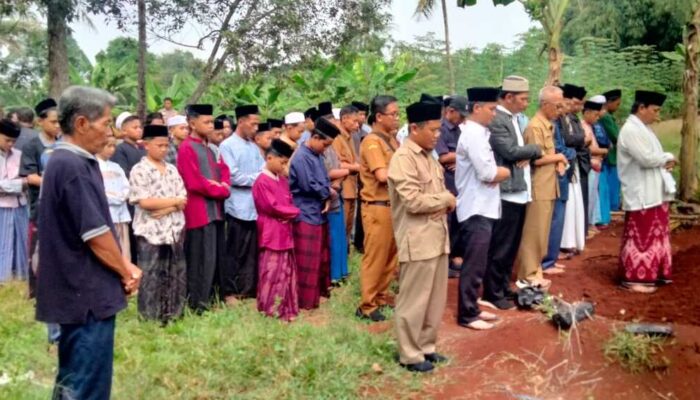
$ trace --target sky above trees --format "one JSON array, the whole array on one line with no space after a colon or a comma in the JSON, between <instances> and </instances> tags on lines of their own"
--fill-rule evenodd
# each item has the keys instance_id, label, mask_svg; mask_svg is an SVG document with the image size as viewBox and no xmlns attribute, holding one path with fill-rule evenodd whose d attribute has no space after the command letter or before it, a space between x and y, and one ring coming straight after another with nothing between
<instances>
[{"instance_id":1,"label":"sky above trees","mask_svg":"<svg viewBox=\"0 0 700 400\"><path fill-rule=\"evenodd\" d=\"M480 2L475 6L466 10L457 7L454 1L448 1L451 40L455 49L470 47L480 49L491 43L497 43L510 48L517 42L518 36L537 24L532 22L519 2L505 7L495 7L489 2ZM434 13L430 19L416 19L413 14L415 9L412 2L393 0L391 10L393 21L390 33L395 41L412 41L416 37L432 31L442 38L442 16L440 12ZM73 34L80 47L93 63L98 52L105 49L110 40L120 36L136 37L136 24L127 32L120 31L114 23L107 24L102 16L93 16L91 19L94 29L83 21L72 24ZM188 48L186 49L160 39L149 37L149 51L158 54L178 49L190 51L198 58L206 58L210 51L206 47L204 51ZM177 40L195 42L202 30L194 24L188 24L176 38Z\"/></svg>"}]
</instances>

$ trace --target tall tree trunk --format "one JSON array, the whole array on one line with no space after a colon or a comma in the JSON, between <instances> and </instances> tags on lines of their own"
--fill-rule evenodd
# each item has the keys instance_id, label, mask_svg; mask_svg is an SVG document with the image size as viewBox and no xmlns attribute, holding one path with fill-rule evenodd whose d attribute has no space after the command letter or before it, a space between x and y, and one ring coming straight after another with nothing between
<instances>
[{"instance_id":1,"label":"tall tree trunk","mask_svg":"<svg viewBox=\"0 0 700 400\"><path fill-rule=\"evenodd\" d=\"M445 47L447 63L449 78L449 88L450 94L455 94L455 75L452 56L450 46L450 41L448 19L446 0L441 0L443 19L444 30L445 40Z\"/></svg>"},{"instance_id":2,"label":"tall tree trunk","mask_svg":"<svg viewBox=\"0 0 700 400\"><path fill-rule=\"evenodd\" d=\"M66 40L68 33L68 19L72 9L72 4L71 0L45 0L47 11L48 57L49 89L49 93L52 98L58 99L63 91L69 86L69 65L67 53L67 44Z\"/></svg>"},{"instance_id":3,"label":"tall tree trunk","mask_svg":"<svg viewBox=\"0 0 700 400\"><path fill-rule=\"evenodd\" d=\"M548 55L549 66L548 67L548 74L547 79L545 83L547 85L556 85L560 84L561 76L561 71L563 60L563 54L560 49L558 43L555 45L550 44Z\"/></svg>"},{"instance_id":4,"label":"tall tree trunk","mask_svg":"<svg viewBox=\"0 0 700 400\"><path fill-rule=\"evenodd\" d=\"M143 121L145 121L146 113L146 57L147 52L146 33L146 7L145 0L138 0L138 65L137 92L138 102L137 111L139 118Z\"/></svg>"},{"instance_id":5,"label":"tall tree trunk","mask_svg":"<svg viewBox=\"0 0 700 400\"><path fill-rule=\"evenodd\" d=\"M681 178L680 183L679 198L684 201L692 200L696 194L698 183L697 161L698 149L698 130L697 126L698 110L698 58L700 43L700 3L694 7L692 19L686 28L687 32L685 39L685 69L683 77L684 104L683 109L683 123L681 133L682 139L680 157L680 170Z\"/></svg>"}]
</instances>

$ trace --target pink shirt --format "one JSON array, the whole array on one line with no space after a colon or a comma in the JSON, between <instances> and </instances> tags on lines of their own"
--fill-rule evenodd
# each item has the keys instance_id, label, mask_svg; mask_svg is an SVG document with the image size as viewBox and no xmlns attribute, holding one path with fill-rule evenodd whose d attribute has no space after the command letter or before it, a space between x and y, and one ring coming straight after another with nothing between
<instances>
[{"instance_id":1,"label":"pink shirt","mask_svg":"<svg viewBox=\"0 0 700 400\"><path fill-rule=\"evenodd\" d=\"M294 205L287 178L280 176L276 176L264 168L254 183L252 189L253 198L257 213L258 243L259 248L280 251L293 249L294 245L292 229L292 223L301 211Z\"/></svg>"},{"instance_id":2,"label":"pink shirt","mask_svg":"<svg viewBox=\"0 0 700 400\"><path fill-rule=\"evenodd\" d=\"M0 150L0 208L16 208L27 204L26 196L24 190L24 179L19 176L19 171L21 159L21 151L13 148L7 153Z\"/></svg>"}]
</instances>

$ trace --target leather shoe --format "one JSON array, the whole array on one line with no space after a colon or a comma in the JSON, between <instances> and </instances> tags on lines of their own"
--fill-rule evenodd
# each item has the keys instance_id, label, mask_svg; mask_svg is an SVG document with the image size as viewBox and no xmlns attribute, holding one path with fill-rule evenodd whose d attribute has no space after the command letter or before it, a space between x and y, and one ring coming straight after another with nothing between
<instances>
[{"instance_id":1,"label":"leather shoe","mask_svg":"<svg viewBox=\"0 0 700 400\"><path fill-rule=\"evenodd\" d=\"M434 367L432 363L427 360L419 363L409 364L400 364L401 366L411 372L427 373L431 371L435 368Z\"/></svg>"},{"instance_id":2,"label":"leather shoe","mask_svg":"<svg viewBox=\"0 0 700 400\"><path fill-rule=\"evenodd\" d=\"M448 358L438 353L430 353L424 355L425 360L426 360L434 364L436 364L443 363L448 361Z\"/></svg>"},{"instance_id":3,"label":"leather shoe","mask_svg":"<svg viewBox=\"0 0 700 400\"><path fill-rule=\"evenodd\" d=\"M369 314L370 315L364 314L359 307L356 311L356 317L366 320L370 320L373 322L379 322L384 321L387 319L386 318L378 309Z\"/></svg>"}]
</instances>

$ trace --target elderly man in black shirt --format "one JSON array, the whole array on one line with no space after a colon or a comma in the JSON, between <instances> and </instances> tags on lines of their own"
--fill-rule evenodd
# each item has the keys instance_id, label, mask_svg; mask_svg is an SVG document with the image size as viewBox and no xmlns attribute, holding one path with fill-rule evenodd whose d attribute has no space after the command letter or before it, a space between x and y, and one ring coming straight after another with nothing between
<instances>
[{"instance_id":1,"label":"elderly man in black shirt","mask_svg":"<svg viewBox=\"0 0 700 400\"><path fill-rule=\"evenodd\" d=\"M37 293L36 318L41 321L60 324L59 364L53 398L66 399L109 399L111 387L115 322L116 313L126 307L126 295L138 289L142 271L122 256L111 219L101 174L95 154L102 150L107 141L112 108L116 99L104 90L76 86L66 89L58 102L59 120L65 140L57 146L52 154L51 165L43 176L41 196L39 206L39 273L37 279Z\"/></svg>"}]
</instances>

